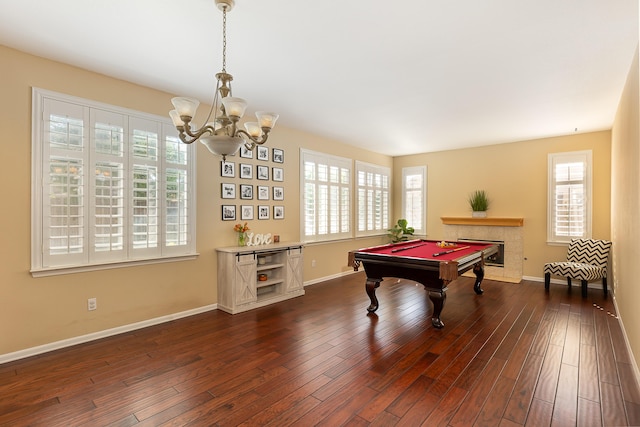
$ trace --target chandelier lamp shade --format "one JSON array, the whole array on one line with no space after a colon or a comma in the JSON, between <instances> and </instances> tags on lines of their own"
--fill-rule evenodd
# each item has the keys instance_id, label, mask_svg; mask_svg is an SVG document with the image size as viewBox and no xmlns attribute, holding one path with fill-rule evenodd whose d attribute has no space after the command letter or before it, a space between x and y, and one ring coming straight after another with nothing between
<instances>
[{"instance_id":1,"label":"chandelier lamp shade","mask_svg":"<svg viewBox=\"0 0 640 427\"><path fill-rule=\"evenodd\" d=\"M244 145L247 149L252 150L258 145L264 144L279 115L274 113L261 111L256 112L257 122L248 122L244 124L244 129L240 128L238 123L243 116L247 107L247 103L244 99L232 96L231 83L234 77L226 71L226 14L234 7L234 0L214 0L217 6L223 13L223 60L222 71L216 74L217 83L211 108L205 124L199 129L192 129L191 123L199 105L199 101L193 98L181 97L175 97L171 100L175 109L168 112L179 133L180 140L184 143L190 144L198 140L208 148L211 153L221 156L225 161L227 156L233 155ZM213 114L213 122L209 121Z\"/></svg>"}]
</instances>

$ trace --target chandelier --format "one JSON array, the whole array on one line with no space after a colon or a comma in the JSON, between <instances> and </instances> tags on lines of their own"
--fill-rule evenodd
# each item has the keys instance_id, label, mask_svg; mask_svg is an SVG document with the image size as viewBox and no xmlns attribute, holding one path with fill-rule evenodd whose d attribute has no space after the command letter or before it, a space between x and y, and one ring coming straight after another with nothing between
<instances>
[{"instance_id":1,"label":"chandelier","mask_svg":"<svg viewBox=\"0 0 640 427\"><path fill-rule=\"evenodd\" d=\"M247 103L244 99L232 96L231 82L233 79L232 75L226 72L226 13L234 7L234 0L214 0L217 6L223 13L223 30L222 71L216 74L217 83L211 108L205 124L200 129L192 130L190 124L199 105L199 101L193 98L181 97L176 97L171 100L174 107L169 113L183 143L190 144L199 139L213 154L221 156L225 161L227 156L234 155L243 144L247 149L252 150L258 145L264 144L278 117L275 113L260 111L256 112L257 122L248 122L244 124L245 130L238 127L238 122L242 117L247 107ZM208 122L213 113L214 117L213 122Z\"/></svg>"}]
</instances>

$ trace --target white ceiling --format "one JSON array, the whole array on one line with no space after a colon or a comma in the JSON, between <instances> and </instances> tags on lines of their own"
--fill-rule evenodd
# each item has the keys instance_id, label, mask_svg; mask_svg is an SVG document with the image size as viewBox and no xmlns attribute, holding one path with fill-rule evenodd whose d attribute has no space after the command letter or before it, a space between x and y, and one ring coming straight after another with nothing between
<instances>
[{"instance_id":1,"label":"white ceiling","mask_svg":"<svg viewBox=\"0 0 640 427\"><path fill-rule=\"evenodd\" d=\"M280 113L279 125L311 132L391 156L508 142L611 128L621 93L638 41L638 0L412 0L400 1L364 0L238 0L228 16L227 71L234 75L234 95L246 98L252 111L264 109ZM0 44L175 94L194 96L207 103L211 102L215 73L222 69L222 15L212 0L0 0ZM173 107L167 98L167 111ZM277 126L271 138L277 138Z\"/></svg>"}]
</instances>

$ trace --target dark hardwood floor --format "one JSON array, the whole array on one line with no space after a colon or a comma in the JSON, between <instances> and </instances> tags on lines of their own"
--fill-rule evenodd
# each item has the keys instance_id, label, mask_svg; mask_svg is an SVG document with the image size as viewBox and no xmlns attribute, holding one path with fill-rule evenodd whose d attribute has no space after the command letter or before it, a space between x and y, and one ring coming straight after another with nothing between
<instances>
[{"instance_id":1,"label":"dark hardwood floor","mask_svg":"<svg viewBox=\"0 0 640 427\"><path fill-rule=\"evenodd\" d=\"M612 301L603 299L602 290L590 289L588 299L582 299L578 288L569 293L566 286L552 285L548 294L541 283L513 284L484 280L484 296L474 295L471 278L463 277L450 285L442 318L446 326L441 330L432 329L429 313L433 310L423 288L407 281L385 280L377 292L381 305L376 315L368 315L363 272L308 287L303 297L237 315L215 311L18 361L0 365L0 425L61 426L237 426L312 426L521 426L617 426L640 425L640 395Z\"/></svg>"}]
</instances>

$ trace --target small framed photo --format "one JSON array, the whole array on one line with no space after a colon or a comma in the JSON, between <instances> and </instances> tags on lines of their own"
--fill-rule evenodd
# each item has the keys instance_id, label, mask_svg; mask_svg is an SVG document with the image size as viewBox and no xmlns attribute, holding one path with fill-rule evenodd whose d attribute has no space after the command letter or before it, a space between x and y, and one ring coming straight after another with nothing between
<instances>
[{"instance_id":1,"label":"small framed photo","mask_svg":"<svg viewBox=\"0 0 640 427\"><path fill-rule=\"evenodd\" d=\"M284 178L283 168L274 167L272 169L272 177L273 181L283 182Z\"/></svg>"},{"instance_id":2,"label":"small framed photo","mask_svg":"<svg viewBox=\"0 0 640 427\"><path fill-rule=\"evenodd\" d=\"M250 164L241 163L239 164L240 174L240 178L245 179L252 179L253 177L253 166Z\"/></svg>"},{"instance_id":3,"label":"small framed photo","mask_svg":"<svg viewBox=\"0 0 640 427\"><path fill-rule=\"evenodd\" d=\"M253 220L254 218L254 206L252 205L242 205L240 206L241 214L241 220Z\"/></svg>"},{"instance_id":4,"label":"small framed photo","mask_svg":"<svg viewBox=\"0 0 640 427\"><path fill-rule=\"evenodd\" d=\"M221 161L221 176L223 177L227 177L234 178L235 176L235 163L233 162Z\"/></svg>"},{"instance_id":5,"label":"small framed photo","mask_svg":"<svg viewBox=\"0 0 640 427\"><path fill-rule=\"evenodd\" d=\"M257 186L257 199L260 200L269 200L269 187L267 186Z\"/></svg>"},{"instance_id":6,"label":"small framed photo","mask_svg":"<svg viewBox=\"0 0 640 427\"><path fill-rule=\"evenodd\" d=\"M284 151L281 149L273 148L273 162L278 163L284 163Z\"/></svg>"},{"instance_id":7,"label":"small framed photo","mask_svg":"<svg viewBox=\"0 0 640 427\"><path fill-rule=\"evenodd\" d=\"M258 219L261 220L269 219L270 215L269 214L269 206L263 205L259 205L258 208Z\"/></svg>"},{"instance_id":8,"label":"small framed photo","mask_svg":"<svg viewBox=\"0 0 640 427\"><path fill-rule=\"evenodd\" d=\"M232 221L236 220L236 206L234 205L222 205L222 220L225 221Z\"/></svg>"},{"instance_id":9,"label":"small framed photo","mask_svg":"<svg viewBox=\"0 0 640 427\"><path fill-rule=\"evenodd\" d=\"M268 166L258 165L257 168L257 179L260 180L269 180L269 168Z\"/></svg>"},{"instance_id":10,"label":"small framed photo","mask_svg":"<svg viewBox=\"0 0 640 427\"><path fill-rule=\"evenodd\" d=\"M240 149L240 157L242 158L253 159L253 151L249 149L247 149L245 145L242 145Z\"/></svg>"},{"instance_id":11,"label":"small framed photo","mask_svg":"<svg viewBox=\"0 0 640 427\"><path fill-rule=\"evenodd\" d=\"M278 219L284 219L284 206L283 206L278 205L273 207L273 218L277 220Z\"/></svg>"},{"instance_id":12,"label":"small framed photo","mask_svg":"<svg viewBox=\"0 0 640 427\"><path fill-rule=\"evenodd\" d=\"M267 161L269 160L269 150L267 147L261 146L257 146L256 151L257 149L257 156L256 156L258 160Z\"/></svg>"},{"instance_id":13,"label":"small framed photo","mask_svg":"<svg viewBox=\"0 0 640 427\"><path fill-rule=\"evenodd\" d=\"M236 185L232 183L222 183L221 186L221 197L224 199L235 199L236 197Z\"/></svg>"},{"instance_id":14,"label":"small framed photo","mask_svg":"<svg viewBox=\"0 0 640 427\"><path fill-rule=\"evenodd\" d=\"M274 185L273 190L273 200L280 201L284 200L284 191L283 187L275 187Z\"/></svg>"},{"instance_id":15,"label":"small framed photo","mask_svg":"<svg viewBox=\"0 0 640 427\"><path fill-rule=\"evenodd\" d=\"M253 199L253 185L241 184L240 187L240 199L250 200Z\"/></svg>"}]
</instances>

